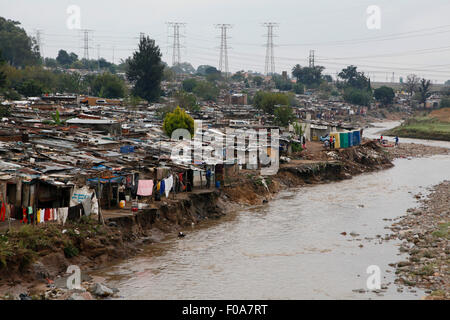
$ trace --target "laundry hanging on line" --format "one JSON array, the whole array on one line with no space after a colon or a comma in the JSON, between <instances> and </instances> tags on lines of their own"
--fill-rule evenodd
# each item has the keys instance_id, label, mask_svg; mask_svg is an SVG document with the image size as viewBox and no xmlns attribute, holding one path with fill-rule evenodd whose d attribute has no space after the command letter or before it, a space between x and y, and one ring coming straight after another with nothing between
<instances>
[{"instance_id":1,"label":"laundry hanging on line","mask_svg":"<svg viewBox=\"0 0 450 320\"><path fill-rule=\"evenodd\" d=\"M166 197L168 197L171 189L172 189L173 185L173 178L172 174L169 178L165 179L164 178L165 189L165 193Z\"/></svg>"},{"instance_id":2,"label":"laundry hanging on line","mask_svg":"<svg viewBox=\"0 0 450 320\"><path fill-rule=\"evenodd\" d=\"M154 186L153 180L139 180L138 185L137 195L140 196L151 196L153 191L153 184Z\"/></svg>"}]
</instances>

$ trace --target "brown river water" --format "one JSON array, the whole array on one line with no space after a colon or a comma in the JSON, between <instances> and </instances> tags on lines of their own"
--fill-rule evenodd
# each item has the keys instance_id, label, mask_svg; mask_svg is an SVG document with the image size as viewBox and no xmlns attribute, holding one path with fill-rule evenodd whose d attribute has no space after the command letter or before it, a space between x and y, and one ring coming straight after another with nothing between
<instances>
[{"instance_id":1,"label":"brown river water","mask_svg":"<svg viewBox=\"0 0 450 320\"><path fill-rule=\"evenodd\" d=\"M109 286L118 288L120 298L125 299L419 299L425 294L417 288L415 293L406 288L400 293L395 282L395 269L387 265L405 259L398 249L401 242L397 240L381 241L376 235L384 236L391 233L387 228L392 222L382 219L393 219L404 214L407 209L418 205L414 195L418 193L427 194L427 188L450 178L450 156L435 156L429 158L395 160L395 167L387 170L357 176L350 180L283 191L276 198L265 205L243 209L220 220L184 230L187 236L181 239L170 236L160 243L145 246L143 252L134 258L98 271L93 275L102 277ZM371 265L378 265L381 271L381 281L388 289L380 293L370 292L360 293L352 290L366 289L367 269ZM368 134L375 134L375 129L367 129ZM345 231L347 236L339 234Z\"/></svg>"}]
</instances>

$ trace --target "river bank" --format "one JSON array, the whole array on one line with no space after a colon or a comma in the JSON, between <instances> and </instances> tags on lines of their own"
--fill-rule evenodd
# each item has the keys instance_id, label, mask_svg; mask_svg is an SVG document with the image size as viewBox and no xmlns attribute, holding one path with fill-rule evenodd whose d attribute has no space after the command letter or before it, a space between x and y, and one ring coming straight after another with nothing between
<instances>
[{"instance_id":1,"label":"river bank","mask_svg":"<svg viewBox=\"0 0 450 320\"><path fill-rule=\"evenodd\" d=\"M427 299L450 299L450 275L449 264L450 250L449 243L450 235L449 231L450 227L450 181L445 181L440 184L432 188L431 192L426 198L421 198L420 194L416 196L420 201L420 206L416 208L408 209L407 214L399 219L400 220L392 225L391 229L397 238L403 241L400 251L408 254L408 260L398 262L396 265L397 283L410 287L417 287L425 289L428 295Z\"/></svg>"},{"instance_id":2,"label":"river bank","mask_svg":"<svg viewBox=\"0 0 450 320\"><path fill-rule=\"evenodd\" d=\"M80 265L84 273L100 268L106 264L132 257L141 251L141 245L159 242L166 237L206 220L216 219L249 205L258 205L268 201L280 191L288 188L348 179L357 174L393 167L391 160L402 152L390 157L388 152L375 142L368 142L361 146L347 149L320 152L319 160L294 160L281 166L277 176L263 178L252 172L244 173L228 187L224 188L222 192L214 191L198 194L192 194L178 201L163 201L159 208L109 220L107 225L101 226L92 221L83 221L60 228L59 226L45 227L25 231L2 238L2 250L6 263L13 266L2 273L0 292L4 298L17 298L21 292L38 299L67 299L74 295L78 298L80 293L64 290L64 273L69 265ZM87 292L95 284L95 280L87 276L82 284ZM13 249L20 249L18 254L7 254ZM19 243L33 243L21 248ZM27 241L21 241L26 235Z\"/></svg>"},{"instance_id":3,"label":"river bank","mask_svg":"<svg viewBox=\"0 0 450 320\"><path fill-rule=\"evenodd\" d=\"M385 135L409 138L426 139L433 140L450 141L450 108L436 110L425 116L421 116L408 119L400 125L384 132Z\"/></svg>"}]
</instances>

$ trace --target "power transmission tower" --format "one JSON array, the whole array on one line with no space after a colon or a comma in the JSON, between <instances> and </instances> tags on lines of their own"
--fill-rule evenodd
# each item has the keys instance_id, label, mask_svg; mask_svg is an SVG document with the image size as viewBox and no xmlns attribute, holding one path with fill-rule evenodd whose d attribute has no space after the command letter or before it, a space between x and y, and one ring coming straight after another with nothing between
<instances>
[{"instance_id":1,"label":"power transmission tower","mask_svg":"<svg viewBox=\"0 0 450 320\"><path fill-rule=\"evenodd\" d=\"M98 70L100 70L100 44L97 44L97 50L98 60L97 58L98 66Z\"/></svg>"},{"instance_id":2,"label":"power transmission tower","mask_svg":"<svg viewBox=\"0 0 450 320\"><path fill-rule=\"evenodd\" d=\"M42 34L42 30L38 29L36 31L36 44L38 48L40 54L42 58L44 57L43 54L43 47Z\"/></svg>"},{"instance_id":3,"label":"power transmission tower","mask_svg":"<svg viewBox=\"0 0 450 320\"><path fill-rule=\"evenodd\" d=\"M276 73L275 72L274 51L273 36L274 38L273 32L273 28L278 26L278 23L268 22L267 23L263 23L263 26L267 27L267 38L266 47L265 68L265 74L267 75Z\"/></svg>"},{"instance_id":4,"label":"power transmission tower","mask_svg":"<svg viewBox=\"0 0 450 320\"><path fill-rule=\"evenodd\" d=\"M89 60L89 32L92 30L85 29L83 30L82 30L84 34L84 47L83 45L84 51L84 59Z\"/></svg>"},{"instance_id":5,"label":"power transmission tower","mask_svg":"<svg viewBox=\"0 0 450 320\"><path fill-rule=\"evenodd\" d=\"M216 27L221 29L221 41L220 52L219 69L221 72L225 71L226 78L227 77L228 77L229 70L228 63L228 51L227 38L228 40L227 33L227 29L233 27L229 24L217 24Z\"/></svg>"},{"instance_id":6,"label":"power transmission tower","mask_svg":"<svg viewBox=\"0 0 450 320\"><path fill-rule=\"evenodd\" d=\"M173 28L173 44L172 49L173 47L172 61L172 65L176 65L181 63L181 54L180 47L181 49L180 38L180 34L179 29L180 31L180 26L184 26L185 24L186 23L172 22L168 22L169 27Z\"/></svg>"},{"instance_id":7,"label":"power transmission tower","mask_svg":"<svg viewBox=\"0 0 450 320\"><path fill-rule=\"evenodd\" d=\"M309 57L309 66L310 68L314 68L315 64L315 50L310 50Z\"/></svg>"}]
</instances>

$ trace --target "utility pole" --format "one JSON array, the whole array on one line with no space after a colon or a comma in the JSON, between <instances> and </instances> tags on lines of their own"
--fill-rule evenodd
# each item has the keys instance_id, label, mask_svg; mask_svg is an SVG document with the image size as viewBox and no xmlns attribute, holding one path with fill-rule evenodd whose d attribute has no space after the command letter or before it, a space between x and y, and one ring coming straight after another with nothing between
<instances>
[{"instance_id":1,"label":"utility pole","mask_svg":"<svg viewBox=\"0 0 450 320\"><path fill-rule=\"evenodd\" d=\"M173 43L172 47L173 49L172 60L172 64L173 66L181 63L181 56L180 47L181 49L180 40L180 34L179 29L180 31L180 26L184 26L185 24L186 23L172 22L168 22L169 27L173 28Z\"/></svg>"},{"instance_id":2,"label":"utility pole","mask_svg":"<svg viewBox=\"0 0 450 320\"><path fill-rule=\"evenodd\" d=\"M227 29L233 27L229 24L217 24L216 27L221 29L221 41L220 52L219 69L222 73L224 70L226 78L228 78L229 69L228 66L228 51L227 38L228 40L227 33Z\"/></svg>"},{"instance_id":3,"label":"utility pole","mask_svg":"<svg viewBox=\"0 0 450 320\"><path fill-rule=\"evenodd\" d=\"M36 31L36 44L37 46L41 57L44 58L43 53L43 47L42 34L42 30L38 29Z\"/></svg>"},{"instance_id":4,"label":"utility pole","mask_svg":"<svg viewBox=\"0 0 450 320\"><path fill-rule=\"evenodd\" d=\"M309 57L309 66L310 68L314 68L315 64L315 50L310 50Z\"/></svg>"},{"instance_id":5,"label":"utility pole","mask_svg":"<svg viewBox=\"0 0 450 320\"><path fill-rule=\"evenodd\" d=\"M98 60L97 58L98 66L98 70L100 70L100 44L97 44L97 50Z\"/></svg>"},{"instance_id":6,"label":"utility pole","mask_svg":"<svg viewBox=\"0 0 450 320\"><path fill-rule=\"evenodd\" d=\"M273 22L267 22L262 24L264 25L262 26L267 27L267 38L266 47L265 68L265 74L267 75L274 74L275 72L274 51L273 36L274 38L273 32L273 28L278 26L278 24Z\"/></svg>"}]
</instances>

